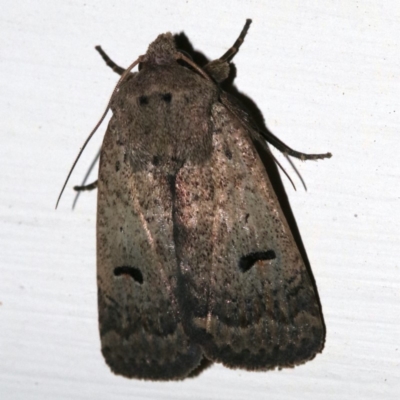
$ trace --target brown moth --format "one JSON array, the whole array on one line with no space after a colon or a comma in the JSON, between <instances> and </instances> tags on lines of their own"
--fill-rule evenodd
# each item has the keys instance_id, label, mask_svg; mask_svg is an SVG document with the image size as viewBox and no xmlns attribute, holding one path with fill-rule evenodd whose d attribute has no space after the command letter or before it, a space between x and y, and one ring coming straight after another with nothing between
<instances>
[{"instance_id":1,"label":"brown moth","mask_svg":"<svg viewBox=\"0 0 400 400\"><path fill-rule=\"evenodd\" d=\"M316 291L274 192L256 146L267 149L266 139L287 154L304 159L318 159L332 156L328 154L306 155L290 149L278 140L258 131L249 116L236 100L222 90L218 85L228 77L231 60L241 45L251 22L247 20L245 27L233 47L220 58L202 67L198 66L177 50L173 36L169 33L159 35L140 59L139 73L131 73L113 63L101 49L97 48L109 66L123 76L109 104L113 113L101 150L98 182L97 251L98 306L102 353L113 372L127 377L151 380L177 380L193 375L209 360L233 368L261 370L295 366L313 358L323 347L326 332Z\"/></svg>"}]
</instances>

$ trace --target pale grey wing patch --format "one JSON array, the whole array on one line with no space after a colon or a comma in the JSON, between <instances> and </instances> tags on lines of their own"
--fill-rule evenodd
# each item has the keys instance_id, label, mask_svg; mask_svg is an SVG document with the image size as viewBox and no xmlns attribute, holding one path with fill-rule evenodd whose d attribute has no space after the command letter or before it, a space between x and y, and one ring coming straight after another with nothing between
<instances>
[{"instance_id":1,"label":"pale grey wing patch","mask_svg":"<svg viewBox=\"0 0 400 400\"><path fill-rule=\"evenodd\" d=\"M201 349L186 336L183 329L175 296L176 286L177 265L173 235L171 189L167 179L148 171L133 172L126 154L125 138L119 136L119 131L113 127L116 122L112 119L105 137L102 149L99 174L97 234L97 262L99 318L102 351L107 363L115 373L129 377L156 380L183 379L201 362Z\"/></svg>"},{"instance_id":2,"label":"pale grey wing patch","mask_svg":"<svg viewBox=\"0 0 400 400\"><path fill-rule=\"evenodd\" d=\"M291 366L307 361L323 348L324 329L318 300L312 283L274 193L263 165L248 134L243 127L222 104L214 104L213 119L215 127L212 158L201 167L187 165L178 174L176 184L176 203L175 221L178 238L183 237L176 251L181 266L180 271L179 297L185 316L185 329L192 339L201 344L207 357L231 367L240 367L248 369L268 369L276 367ZM202 208L201 218L197 211Z\"/></svg>"}]
</instances>

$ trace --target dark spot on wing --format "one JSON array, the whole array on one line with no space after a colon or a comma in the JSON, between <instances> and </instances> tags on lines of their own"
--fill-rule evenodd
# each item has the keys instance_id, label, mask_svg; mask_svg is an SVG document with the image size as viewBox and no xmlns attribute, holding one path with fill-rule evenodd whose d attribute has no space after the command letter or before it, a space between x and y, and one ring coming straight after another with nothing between
<instances>
[{"instance_id":1,"label":"dark spot on wing","mask_svg":"<svg viewBox=\"0 0 400 400\"><path fill-rule=\"evenodd\" d=\"M228 159L231 160L232 158L232 153L230 149L228 148L225 149L225 154Z\"/></svg>"},{"instance_id":2,"label":"dark spot on wing","mask_svg":"<svg viewBox=\"0 0 400 400\"><path fill-rule=\"evenodd\" d=\"M276 253L272 250L267 250L269 251L261 252L253 252L241 257L239 261L239 267L242 272L246 272L252 268L257 261L266 260L272 260L276 258Z\"/></svg>"},{"instance_id":3,"label":"dark spot on wing","mask_svg":"<svg viewBox=\"0 0 400 400\"><path fill-rule=\"evenodd\" d=\"M154 156L152 160L152 164L155 166L158 166L160 162L160 158L158 156Z\"/></svg>"}]
</instances>

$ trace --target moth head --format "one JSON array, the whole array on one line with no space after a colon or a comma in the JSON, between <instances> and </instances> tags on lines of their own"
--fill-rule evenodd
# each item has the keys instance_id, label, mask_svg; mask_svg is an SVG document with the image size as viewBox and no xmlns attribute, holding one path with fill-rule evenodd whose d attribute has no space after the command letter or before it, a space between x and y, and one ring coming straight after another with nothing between
<instances>
[{"instance_id":1,"label":"moth head","mask_svg":"<svg viewBox=\"0 0 400 400\"><path fill-rule=\"evenodd\" d=\"M172 62L176 59L176 55L177 51L173 35L169 32L165 34L160 34L149 46L146 54L144 58L143 62L154 63L159 65L168 64Z\"/></svg>"}]
</instances>

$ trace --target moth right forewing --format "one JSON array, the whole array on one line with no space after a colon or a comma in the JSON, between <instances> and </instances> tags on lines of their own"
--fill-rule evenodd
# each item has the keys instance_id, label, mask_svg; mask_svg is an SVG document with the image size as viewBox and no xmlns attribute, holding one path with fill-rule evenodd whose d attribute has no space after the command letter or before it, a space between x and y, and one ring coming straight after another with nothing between
<instances>
[{"instance_id":1,"label":"moth right forewing","mask_svg":"<svg viewBox=\"0 0 400 400\"><path fill-rule=\"evenodd\" d=\"M214 122L213 151L210 160L201 166L185 166L177 176L176 223L180 237L185 238L177 249L180 262L180 301L185 317L185 329L192 339L202 345L206 357L234 368L258 369L291 366L307 361L323 348L324 328L315 290L268 178L265 168L252 141L251 135L223 104L217 102L213 108L212 118Z\"/></svg>"},{"instance_id":2,"label":"moth right forewing","mask_svg":"<svg viewBox=\"0 0 400 400\"><path fill-rule=\"evenodd\" d=\"M127 156L129 137L117 117L113 115L102 145L98 183L97 248L97 263L99 318L102 351L107 363L116 374L143 379L159 380L182 379L198 366L202 357L200 348L187 337L183 330L175 297L177 265L174 249L171 194L169 183L163 177L144 170L134 172Z\"/></svg>"}]
</instances>

